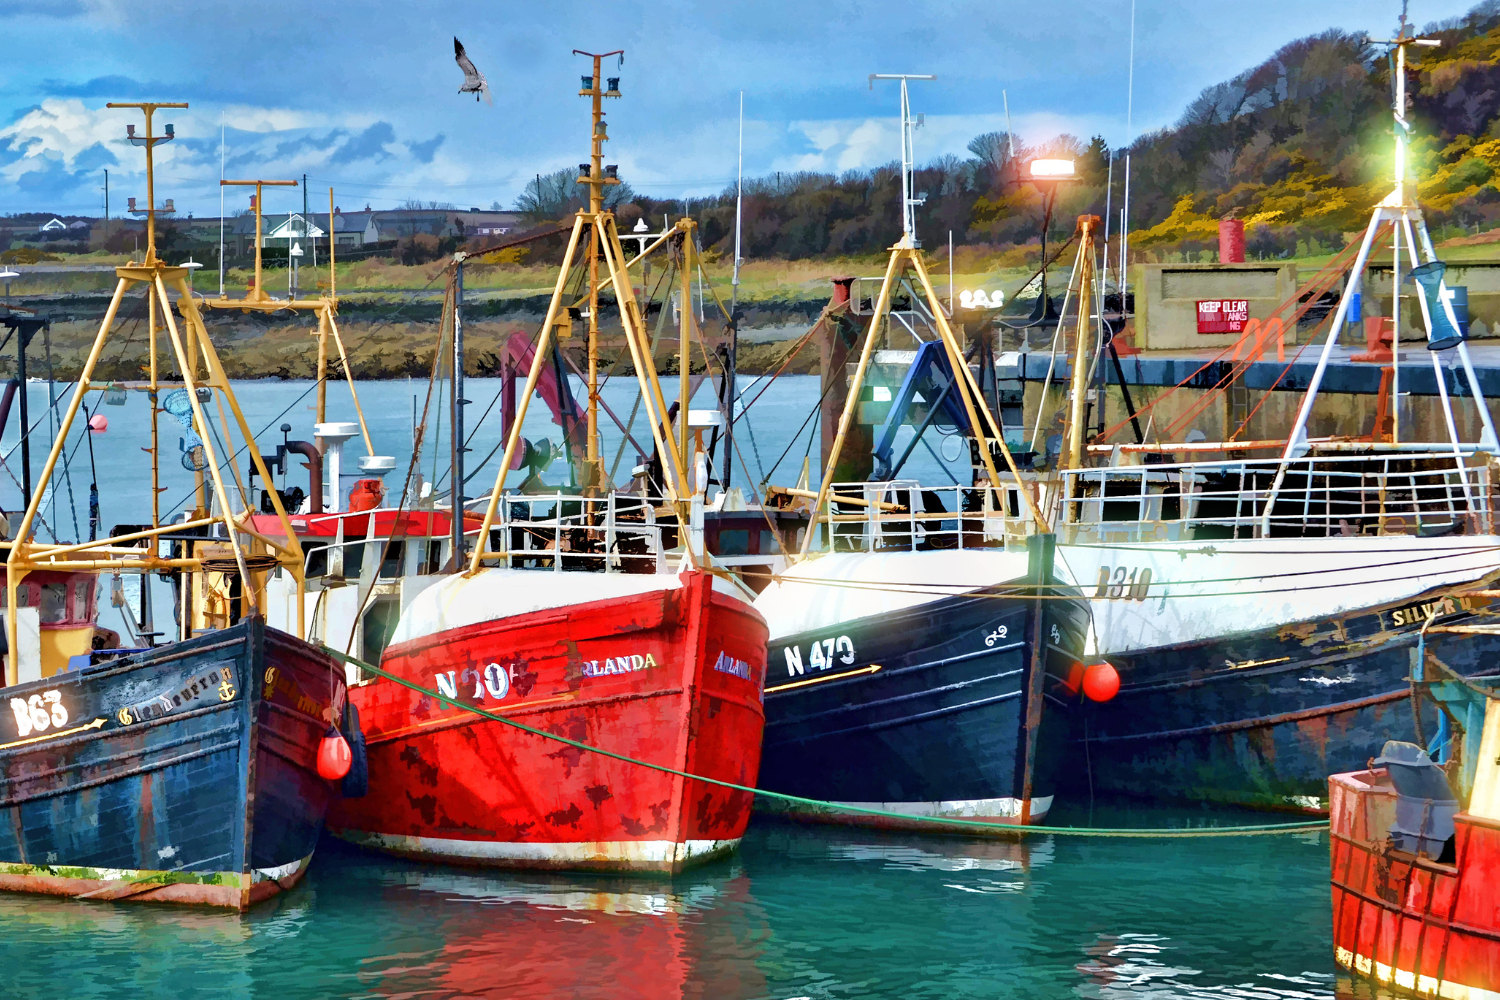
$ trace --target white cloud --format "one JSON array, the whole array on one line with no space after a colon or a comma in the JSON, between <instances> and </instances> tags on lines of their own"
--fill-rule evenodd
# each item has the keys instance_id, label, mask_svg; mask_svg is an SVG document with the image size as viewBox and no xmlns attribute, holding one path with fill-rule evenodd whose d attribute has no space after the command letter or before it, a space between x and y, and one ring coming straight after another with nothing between
<instances>
[{"instance_id":1,"label":"white cloud","mask_svg":"<svg viewBox=\"0 0 1500 1000\"><path fill-rule=\"evenodd\" d=\"M11 181L32 170L61 160L71 170L79 153L99 143L107 144L119 137L121 131L117 120L111 120L114 113L87 109L80 99L49 99L0 131L0 146L21 154L20 158L0 168L0 175Z\"/></svg>"},{"instance_id":2,"label":"white cloud","mask_svg":"<svg viewBox=\"0 0 1500 1000\"><path fill-rule=\"evenodd\" d=\"M852 169L866 169L900 160L899 122L894 117L797 121L790 123L790 133L802 136L812 150L782 156L773 163L772 170L840 173ZM967 142L981 133L1006 130L1004 113L956 115L926 115L923 125L915 130L913 142L918 166L948 153L967 158ZM1068 115L1043 112L1012 117L1018 143L1038 144L1066 132L1086 141L1091 135L1105 130L1113 120L1107 115Z\"/></svg>"}]
</instances>

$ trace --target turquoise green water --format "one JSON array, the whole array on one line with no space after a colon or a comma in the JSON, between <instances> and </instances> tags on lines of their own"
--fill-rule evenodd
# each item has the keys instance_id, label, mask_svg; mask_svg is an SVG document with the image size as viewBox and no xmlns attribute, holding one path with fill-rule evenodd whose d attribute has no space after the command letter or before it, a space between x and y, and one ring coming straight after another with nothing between
<instances>
[{"instance_id":1,"label":"turquoise green water","mask_svg":"<svg viewBox=\"0 0 1500 1000\"><path fill-rule=\"evenodd\" d=\"M674 880L482 871L413 864L325 844L303 885L243 917L166 907L88 903L29 896L0 896L0 993L8 997L324 998L582 997L587 998L842 998L865 997L1307 998L1333 996L1326 834L1185 840L1042 838L1023 844L757 822L737 855ZM1138 809L1128 822L1167 819Z\"/></svg>"}]
</instances>

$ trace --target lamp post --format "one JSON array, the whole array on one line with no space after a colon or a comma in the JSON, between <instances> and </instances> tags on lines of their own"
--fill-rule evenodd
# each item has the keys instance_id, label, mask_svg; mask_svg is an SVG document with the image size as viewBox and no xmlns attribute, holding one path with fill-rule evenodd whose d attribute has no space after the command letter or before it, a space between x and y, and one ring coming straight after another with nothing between
<instances>
[{"instance_id":1,"label":"lamp post","mask_svg":"<svg viewBox=\"0 0 1500 1000\"><path fill-rule=\"evenodd\" d=\"M298 266L301 258L304 254L299 243L294 241L289 253L292 263L292 272L291 283L289 287L289 301L296 299L298 291Z\"/></svg>"},{"instance_id":2,"label":"lamp post","mask_svg":"<svg viewBox=\"0 0 1500 1000\"><path fill-rule=\"evenodd\" d=\"M1076 180L1076 165L1073 159L1048 158L1032 160L1028 167L1029 180L1042 194L1044 205L1044 216L1041 237L1042 270L1041 275L1041 295L1043 299L1043 317L1050 306L1046 301L1047 291L1047 239L1058 185Z\"/></svg>"},{"instance_id":3,"label":"lamp post","mask_svg":"<svg viewBox=\"0 0 1500 1000\"><path fill-rule=\"evenodd\" d=\"M195 262L190 256L189 260L179 266L181 266L189 270L190 293L192 291L193 281L195 271L203 266L201 263Z\"/></svg>"}]
</instances>

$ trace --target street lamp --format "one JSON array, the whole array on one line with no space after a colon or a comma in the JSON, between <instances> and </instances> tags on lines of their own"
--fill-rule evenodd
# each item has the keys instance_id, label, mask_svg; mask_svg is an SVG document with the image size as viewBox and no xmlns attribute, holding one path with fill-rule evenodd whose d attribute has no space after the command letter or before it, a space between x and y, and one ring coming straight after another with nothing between
<instances>
[{"instance_id":1,"label":"street lamp","mask_svg":"<svg viewBox=\"0 0 1500 1000\"><path fill-rule=\"evenodd\" d=\"M300 258L304 255L299 242L293 242L289 255L292 261L292 277L291 284L289 288L289 300L295 300L297 294L298 284L298 266Z\"/></svg>"},{"instance_id":2,"label":"street lamp","mask_svg":"<svg viewBox=\"0 0 1500 1000\"><path fill-rule=\"evenodd\" d=\"M190 292L192 291L193 280L195 271L203 266L201 263L196 262L190 257L188 261L179 266L181 266L189 270Z\"/></svg>"},{"instance_id":3,"label":"street lamp","mask_svg":"<svg viewBox=\"0 0 1500 1000\"><path fill-rule=\"evenodd\" d=\"M1044 203L1044 217L1041 235L1041 253L1042 261L1041 282L1042 316L1050 307L1047 298L1047 240L1051 217L1059 184L1076 181L1076 165L1074 160L1058 158L1041 158L1032 160L1028 166L1029 181L1041 192Z\"/></svg>"}]
</instances>

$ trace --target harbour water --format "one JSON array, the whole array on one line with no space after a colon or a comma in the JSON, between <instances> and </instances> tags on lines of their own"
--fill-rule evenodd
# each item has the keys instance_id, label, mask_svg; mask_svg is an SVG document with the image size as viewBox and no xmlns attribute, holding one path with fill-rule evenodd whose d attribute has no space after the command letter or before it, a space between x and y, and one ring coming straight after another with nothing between
<instances>
[{"instance_id":1,"label":"harbour water","mask_svg":"<svg viewBox=\"0 0 1500 1000\"><path fill-rule=\"evenodd\" d=\"M757 820L738 855L671 880L578 874L508 873L426 865L367 854L325 841L305 883L243 917L168 907L110 905L32 896L0 895L0 956L5 960L6 996L86 1000L130 994L192 999L570 997L621 1000L676 998L1100 998L1288 1000L1349 995L1350 985L1334 979L1325 834L1165 840L1036 837L1024 843L924 837ZM1095 810L1094 822L1183 823L1189 815L1135 807L1126 811ZM1194 813L1191 821L1239 819L1222 814ZM1060 817L1072 823L1088 819L1076 809Z\"/></svg>"}]
</instances>

